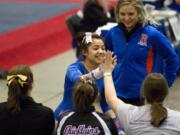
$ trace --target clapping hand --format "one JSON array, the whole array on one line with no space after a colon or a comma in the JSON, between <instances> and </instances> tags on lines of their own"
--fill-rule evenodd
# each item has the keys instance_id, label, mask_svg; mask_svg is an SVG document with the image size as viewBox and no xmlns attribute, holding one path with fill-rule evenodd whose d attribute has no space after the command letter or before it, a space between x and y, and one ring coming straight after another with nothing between
<instances>
[{"instance_id":1,"label":"clapping hand","mask_svg":"<svg viewBox=\"0 0 180 135\"><path fill-rule=\"evenodd\" d=\"M116 56L113 56L113 52L109 51L108 50L105 54L105 59L102 64L102 66L101 64L104 73L107 72L112 72L114 68L117 63L117 59Z\"/></svg>"}]
</instances>

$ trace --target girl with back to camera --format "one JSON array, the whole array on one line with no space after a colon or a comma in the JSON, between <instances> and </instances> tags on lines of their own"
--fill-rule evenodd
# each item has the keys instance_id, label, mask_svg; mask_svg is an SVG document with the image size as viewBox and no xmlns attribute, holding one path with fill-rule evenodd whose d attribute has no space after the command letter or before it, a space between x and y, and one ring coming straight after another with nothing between
<instances>
[{"instance_id":1,"label":"girl with back to camera","mask_svg":"<svg viewBox=\"0 0 180 135\"><path fill-rule=\"evenodd\" d=\"M141 90L143 95L145 99L145 105L141 106L137 106L128 104L124 102L120 99L117 96L113 82L112 75L112 71L116 63L115 63L111 52L107 52L105 61L102 67L103 67L104 72L105 94L106 100L107 102L118 116L120 120L120 122L126 134L127 135L179 135L180 133L180 112L175 111L170 109L166 107L164 107L163 103L168 94L168 84L166 80L162 74L158 73L152 73L148 74L143 82Z\"/></svg>"},{"instance_id":2,"label":"girl with back to camera","mask_svg":"<svg viewBox=\"0 0 180 135\"><path fill-rule=\"evenodd\" d=\"M71 134L86 135L118 135L116 128L112 120L104 114L96 112L94 107L93 104L98 96L98 89L94 81L88 80L90 81L83 80L79 80L75 85L73 89L73 101L74 107L73 111L69 112L68 114L64 115L59 124L59 126L57 130L57 135L67 135Z\"/></svg>"},{"instance_id":3,"label":"girl with back to camera","mask_svg":"<svg viewBox=\"0 0 180 135\"><path fill-rule=\"evenodd\" d=\"M35 102L31 96L33 81L34 81L33 76L33 74L31 70L28 66L22 65L18 65L11 69L8 74L7 77L8 95L7 102L1 103L0 104L0 134L3 135L52 135L54 128L54 117L53 112L50 108L46 107L41 104Z\"/></svg>"},{"instance_id":4,"label":"girl with back to camera","mask_svg":"<svg viewBox=\"0 0 180 135\"><path fill-rule=\"evenodd\" d=\"M119 0L116 7L116 14L118 25L112 28L108 31L106 35L105 40L106 49L112 51L117 57L117 64L113 72L113 77L117 94L118 97L125 102L135 105L144 105L144 99L140 91L141 84L145 77L149 72L157 72L157 58L162 56L164 63L165 61L164 75L167 80L169 88L171 87L176 77L176 72L179 64L178 62L178 58L169 40L160 32L156 28L151 25L152 21L148 19L141 0Z\"/></svg>"}]
</instances>

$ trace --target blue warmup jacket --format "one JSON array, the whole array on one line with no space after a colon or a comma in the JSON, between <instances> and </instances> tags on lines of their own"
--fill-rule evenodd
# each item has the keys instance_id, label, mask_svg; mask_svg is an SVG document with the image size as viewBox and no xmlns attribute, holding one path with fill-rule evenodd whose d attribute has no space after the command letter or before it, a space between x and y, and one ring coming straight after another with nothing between
<instances>
[{"instance_id":1,"label":"blue warmup jacket","mask_svg":"<svg viewBox=\"0 0 180 135\"><path fill-rule=\"evenodd\" d=\"M164 76L167 80L169 86L171 86L175 79L178 66L178 58L171 44L167 38L160 32L153 27L149 25L145 25L137 28L132 34L128 40L127 40L124 32L120 26L116 26L110 29L107 33L105 37L105 41L106 49L114 52L117 57L117 64L113 72L113 78L117 94L117 96L122 97L126 99L138 99L143 97L140 90L142 82L148 73L147 67L148 63L152 63L151 67L151 72L156 72L157 62L158 55L163 58L165 62ZM148 58L151 61L151 62L148 62Z\"/></svg>"},{"instance_id":2,"label":"blue warmup jacket","mask_svg":"<svg viewBox=\"0 0 180 135\"><path fill-rule=\"evenodd\" d=\"M178 5L175 1L176 0L173 0L173 2L169 5L169 9L170 8L173 10L177 11L179 14L180 10L180 5Z\"/></svg>"},{"instance_id":3,"label":"blue warmup jacket","mask_svg":"<svg viewBox=\"0 0 180 135\"><path fill-rule=\"evenodd\" d=\"M56 109L54 115L55 113L55 119L59 121L60 119L59 113L62 111L72 111L73 109L72 95L73 87L75 84L79 79L80 75L89 73L88 72L88 70L87 70L82 62L76 62L74 63L68 67L65 78L64 89L64 94L63 98L61 102ZM104 112L108 111L110 108L106 102L104 96L104 88L103 79L99 79L101 80L96 80L96 83L99 90L100 95L103 95L100 98L100 103L101 107Z\"/></svg>"},{"instance_id":4,"label":"blue warmup jacket","mask_svg":"<svg viewBox=\"0 0 180 135\"><path fill-rule=\"evenodd\" d=\"M164 7L165 1L167 0L143 0L144 5L149 4L154 6L156 10L157 9L163 9ZM170 2L168 6L169 8L178 12L180 12L180 5L177 4L175 0L169 0Z\"/></svg>"},{"instance_id":5,"label":"blue warmup jacket","mask_svg":"<svg viewBox=\"0 0 180 135\"><path fill-rule=\"evenodd\" d=\"M163 7L164 0L142 0L143 4L146 5L147 4L152 5L156 8L154 9L159 9Z\"/></svg>"}]
</instances>

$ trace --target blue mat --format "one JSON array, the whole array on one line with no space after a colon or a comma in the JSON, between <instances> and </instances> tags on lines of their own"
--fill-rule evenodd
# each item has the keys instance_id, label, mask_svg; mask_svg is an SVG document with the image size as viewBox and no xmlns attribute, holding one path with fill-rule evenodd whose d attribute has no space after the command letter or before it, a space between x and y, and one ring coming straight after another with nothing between
<instances>
[{"instance_id":1,"label":"blue mat","mask_svg":"<svg viewBox=\"0 0 180 135\"><path fill-rule=\"evenodd\" d=\"M47 19L47 18L55 16L68 11L72 9L80 7L78 3L0 3L0 34L10 31L17 28L23 27L29 24L43 20Z\"/></svg>"}]
</instances>

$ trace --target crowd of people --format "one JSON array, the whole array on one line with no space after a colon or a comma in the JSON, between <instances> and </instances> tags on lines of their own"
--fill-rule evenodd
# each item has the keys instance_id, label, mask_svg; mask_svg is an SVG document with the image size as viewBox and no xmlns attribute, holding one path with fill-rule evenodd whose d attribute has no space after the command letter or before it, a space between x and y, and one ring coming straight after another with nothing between
<instances>
[{"instance_id":1,"label":"crowd of people","mask_svg":"<svg viewBox=\"0 0 180 135\"><path fill-rule=\"evenodd\" d=\"M66 23L71 34L72 38L72 46L75 50L77 59L79 57L79 53L78 48L76 51L77 46L77 42L76 37L79 31L80 32L93 32L99 27L104 25L108 22L113 22L115 21L114 8L113 8L108 0L81 0L80 2L81 6L80 10L75 14L73 14L67 17L66 19Z\"/></svg>"},{"instance_id":2,"label":"crowd of people","mask_svg":"<svg viewBox=\"0 0 180 135\"><path fill-rule=\"evenodd\" d=\"M78 59L67 67L64 84L64 88L63 99L54 111L48 107L36 102L33 98L32 94L34 79L33 74L29 66L23 65L18 65L12 68L6 75L7 86L8 88L7 101L0 104L0 134L5 135L10 135L14 134L19 135L144 135L148 134L159 135L180 135L180 112L168 108L164 106L164 100L168 95L169 89L173 84L175 80L177 70L179 66L179 60L177 55L168 38L162 33L156 29L156 23L148 17L147 13L141 0L118 0L114 14L110 14L112 7L110 7L107 0L82 0L82 9L74 16L67 19L67 24L72 34L73 41L76 41L77 55ZM111 28L103 37L95 32L98 27L103 25L110 21L115 21L115 17L117 25ZM158 72L157 67L157 57L162 56L165 65L163 74ZM101 112L97 111L94 106L94 102L100 102ZM99 18L95 22L94 17Z\"/></svg>"}]
</instances>

